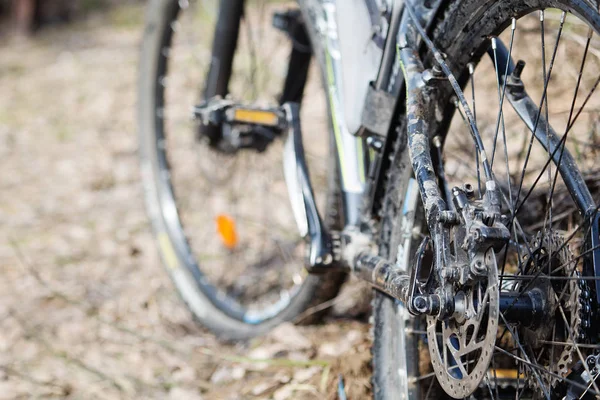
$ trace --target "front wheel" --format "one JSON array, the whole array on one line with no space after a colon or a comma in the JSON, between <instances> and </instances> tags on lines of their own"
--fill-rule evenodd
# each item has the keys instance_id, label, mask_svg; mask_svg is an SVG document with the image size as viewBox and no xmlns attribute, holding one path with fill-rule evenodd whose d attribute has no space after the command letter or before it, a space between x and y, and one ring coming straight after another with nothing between
<instances>
[{"instance_id":1,"label":"front wheel","mask_svg":"<svg viewBox=\"0 0 600 400\"><path fill-rule=\"evenodd\" d=\"M467 342L485 340L493 345L490 365L480 372L480 361L485 355L462 347L465 342L461 331L442 321L410 316L401 304L381 293L374 298L373 391L376 399L417 399L462 398L474 379L478 385L468 398L485 399L513 398L550 399L594 398L600 395L597 364L600 349L597 325L596 281L591 267L592 235L589 224L597 215L600 138L597 134L599 97L596 89L600 81L598 56L593 53L600 47L600 16L597 3L582 0L502 1L463 0L447 3L433 31L433 41L447 56L447 62L467 95L492 166L493 173L501 191L503 215L515 216L507 220L511 236L509 244L495 255L499 293L521 293L530 288L541 291L548 301L541 323L531 330L532 321L517 321L500 312L495 322L488 318L487 324L499 323L498 333L490 335L477 327L468 334ZM381 255L409 269L418 243L427 232L419 197L415 195L405 136L398 140L385 200L380 249ZM483 171L462 112L455 109L452 88L440 84L434 104L437 120L431 122L430 137L442 144L439 155L432 145L445 173L446 183L440 182L441 191L449 193L451 188L471 183L476 198L482 195ZM532 136L532 129L511 104L500 76L505 74L495 41L502 41L514 60L523 60L525 67L520 76L528 95L536 102L533 123L546 128ZM550 152L553 131L564 145L564 152ZM427 56L424 63L433 65L432 57Z\"/></svg>"},{"instance_id":2,"label":"front wheel","mask_svg":"<svg viewBox=\"0 0 600 400\"><path fill-rule=\"evenodd\" d=\"M273 105L283 88L291 46L290 40L270 27L271 16L278 4L265 0L246 2L239 0L204 1L172 0L152 0L149 4L141 57L138 110L142 175L148 212L164 264L181 297L200 323L225 339L244 339L262 334L283 321L294 320L302 313L335 296L345 276L339 272L319 276L307 274L303 266L304 244L299 235L288 198L283 173L283 139L277 137L262 153L251 149L241 149L231 155L214 146L221 132L200 128L191 118L192 107L216 95L255 105ZM312 77L308 82L304 95L312 100L302 110L303 125L310 126L304 145L319 206L328 210L330 228L338 228L340 222L336 215L335 171L328 150L327 107L319 80ZM323 313L309 311L304 321L313 321Z\"/></svg>"}]
</instances>

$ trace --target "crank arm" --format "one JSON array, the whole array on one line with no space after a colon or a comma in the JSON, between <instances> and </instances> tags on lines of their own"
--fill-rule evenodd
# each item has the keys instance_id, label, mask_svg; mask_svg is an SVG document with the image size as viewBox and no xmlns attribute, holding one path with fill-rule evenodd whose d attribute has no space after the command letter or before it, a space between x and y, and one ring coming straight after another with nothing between
<instances>
[{"instance_id":1,"label":"crank arm","mask_svg":"<svg viewBox=\"0 0 600 400\"><path fill-rule=\"evenodd\" d=\"M325 229L317 208L305 158L300 124L299 107L298 103L286 103L281 107L285 112L288 128L287 137L284 149L284 174L293 211L301 236L307 241L307 269L311 272L317 272L322 268L328 269L333 261L331 238Z\"/></svg>"}]
</instances>

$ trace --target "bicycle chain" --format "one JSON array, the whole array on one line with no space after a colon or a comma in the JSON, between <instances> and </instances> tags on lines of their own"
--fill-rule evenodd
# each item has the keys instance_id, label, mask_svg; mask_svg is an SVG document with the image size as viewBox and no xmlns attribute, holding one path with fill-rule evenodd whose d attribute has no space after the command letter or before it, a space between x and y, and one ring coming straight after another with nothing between
<instances>
[{"instance_id":1,"label":"bicycle chain","mask_svg":"<svg viewBox=\"0 0 600 400\"><path fill-rule=\"evenodd\" d=\"M578 341L582 342L586 341L588 337L587 333L589 328L591 327L592 317L592 301L591 290L588 283L585 279L579 279L578 284L581 294L579 298L579 302L581 306L579 312L581 323L580 328L578 334ZM577 277L581 277L580 273L577 270Z\"/></svg>"},{"instance_id":2,"label":"bicycle chain","mask_svg":"<svg viewBox=\"0 0 600 400\"><path fill-rule=\"evenodd\" d=\"M342 260L342 244L341 235L339 232L333 231L331 233L330 231L331 239L331 250L333 258L334 261L338 262Z\"/></svg>"}]
</instances>

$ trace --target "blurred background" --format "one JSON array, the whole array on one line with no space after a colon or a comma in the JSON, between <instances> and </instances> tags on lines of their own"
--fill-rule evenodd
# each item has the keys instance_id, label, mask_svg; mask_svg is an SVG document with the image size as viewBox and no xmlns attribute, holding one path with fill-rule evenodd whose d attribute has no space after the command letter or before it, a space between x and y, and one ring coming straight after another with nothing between
<instances>
[{"instance_id":1,"label":"blurred background","mask_svg":"<svg viewBox=\"0 0 600 400\"><path fill-rule=\"evenodd\" d=\"M348 300L360 297L354 288L334 302L336 311L324 325L303 327L286 324L267 336L244 344L225 345L194 323L161 266L145 212L138 167L135 114L138 55L143 26L145 2L108 0L0 0L0 347L0 399L40 398L101 399L169 398L173 399L302 398L334 398L339 372L345 377L348 393L360 397L369 391L370 361L368 327L360 318L365 312Z\"/></svg>"},{"instance_id":2,"label":"blurred background","mask_svg":"<svg viewBox=\"0 0 600 400\"><path fill-rule=\"evenodd\" d=\"M146 2L138 0L0 0L0 399L58 398L81 399L335 399L339 375L343 377L349 398L360 399L370 396L371 357L368 317L371 288L352 280L337 298L321 306L332 311L323 324L308 326L282 325L267 336L243 343L225 344L196 324L179 298L160 261L145 210L140 179L136 117L136 84ZM579 73L568 60L580 60L587 29L570 19L557 54L556 77L549 86L552 118L567 119L571 93ZM582 139L571 150L583 163L595 198L600 192L597 167L600 100L593 96L577 124ZM540 54L538 16L533 14L519 22L520 33L515 41L515 58L528 60L525 76L534 83L527 88L536 100L542 93L541 59L529 62ZM478 121L488 141L493 139L497 117L496 82L491 61L487 59L476 72L479 94ZM454 120L448 165L454 167L451 176L462 182L477 175L461 160L474 158L470 138L458 117ZM283 39L260 29L241 33L249 37L256 34L270 64L247 81L263 84L255 94L273 82L274 67L285 67L268 47ZM170 86L173 99L185 100L177 110L187 141L192 141L188 111L196 100L197 88L182 74ZM304 125L308 135L326 131L325 103L318 80L315 76L303 110L322 114ZM600 63L600 38L595 34L590 47L590 58L580 93L587 93L597 80ZM179 42L183 62L208 56L206 35L198 35L204 42L188 42L182 33ZM520 162L525 143L521 128L507 133L511 156ZM546 43L553 43L561 14L548 12ZM270 28L270 15L255 7L251 13ZM181 186L196 189L197 174L192 171ZM184 162L200 153L183 143L190 154L175 158ZM543 150L534 148L533 164L545 161ZM258 187L257 179L243 180L241 190ZM286 1L264 0L268 7L288 6ZM202 74L180 61L181 70L192 75ZM206 219L208 213L191 200L192 209ZM190 26L196 35L202 29L192 20L179 31ZM518 118L507 113L507 127ZM546 204L544 187L539 198ZM573 211L565 210L564 217L569 219ZM281 173L279 160L272 164ZM230 272L217 265L216 272ZM186 88L191 101L182 96ZM509 43L507 31L502 38Z\"/></svg>"}]
</instances>

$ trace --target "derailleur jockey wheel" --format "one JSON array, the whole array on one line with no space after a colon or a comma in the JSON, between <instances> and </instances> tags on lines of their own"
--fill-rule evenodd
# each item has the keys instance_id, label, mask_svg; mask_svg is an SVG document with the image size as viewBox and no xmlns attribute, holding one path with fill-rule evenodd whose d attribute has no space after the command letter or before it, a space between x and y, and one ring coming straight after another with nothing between
<instances>
[{"instance_id":1,"label":"derailleur jockey wheel","mask_svg":"<svg viewBox=\"0 0 600 400\"><path fill-rule=\"evenodd\" d=\"M441 321L435 316L427 316L427 333L429 350L434 371L442 388L450 395L455 398L462 398L468 396L477 388L487 372L494 349L497 334L499 313L499 295L498 274L495 254L493 249L489 249L485 255L485 266L488 274L466 284L456 292L454 313L450 318Z\"/></svg>"}]
</instances>

